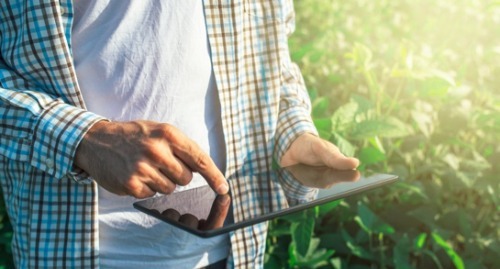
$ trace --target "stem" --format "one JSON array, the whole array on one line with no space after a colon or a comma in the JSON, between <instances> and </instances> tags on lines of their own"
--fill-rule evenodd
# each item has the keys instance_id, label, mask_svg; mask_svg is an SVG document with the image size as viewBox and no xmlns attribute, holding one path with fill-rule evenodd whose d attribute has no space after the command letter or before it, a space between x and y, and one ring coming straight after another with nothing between
<instances>
[{"instance_id":1,"label":"stem","mask_svg":"<svg viewBox=\"0 0 500 269\"><path fill-rule=\"evenodd\" d=\"M443 269L443 268L440 262L439 263L439 259L435 256L436 255L428 250L424 249L423 252L424 254L428 255L432 259L439 269Z\"/></svg>"},{"instance_id":2,"label":"stem","mask_svg":"<svg viewBox=\"0 0 500 269\"><path fill-rule=\"evenodd\" d=\"M379 240L380 250L381 264L381 268L386 268L385 259L384 247L383 238L384 237L383 233L379 233Z\"/></svg>"}]
</instances>

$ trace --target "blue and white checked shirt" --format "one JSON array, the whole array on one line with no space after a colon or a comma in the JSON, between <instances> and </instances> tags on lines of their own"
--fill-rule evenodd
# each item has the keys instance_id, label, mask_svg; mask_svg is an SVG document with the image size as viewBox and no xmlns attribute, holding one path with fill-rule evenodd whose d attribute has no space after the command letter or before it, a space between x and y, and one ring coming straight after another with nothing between
<instances>
[{"instance_id":1,"label":"blue and white checked shirt","mask_svg":"<svg viewBox=\"0 0 500 269\"><path fill-rule=\"evenodd\" d=\"M73 17L72 0L1 0L0 8L0 182L14 231L12 247L16 266L20 268L95 268L99 267L97 185L82 171L73 166L73 159L77 146L88 129L103 117L86 111L75 73L71 50L71 30ZM234 217L239 218L245 214L257 214L260 210L253 193L268 193L269 206L283 206L283 197L274 195L271 177L259 177L252 180L240 180L250 173L269 171L273 158L279 159L297 136L305 132L316 133L310 117L310 103L299 69L290 61L287 39L294 28L293 0L203 0L214 71L219 94L224 134L227 145L227 176L233 193ZM267 225L263 223L230 233L232 252L227 265L232 268L262 267ZM288 186L295 186L296 182L284 176Z\"/></svg>"}]
</instances>

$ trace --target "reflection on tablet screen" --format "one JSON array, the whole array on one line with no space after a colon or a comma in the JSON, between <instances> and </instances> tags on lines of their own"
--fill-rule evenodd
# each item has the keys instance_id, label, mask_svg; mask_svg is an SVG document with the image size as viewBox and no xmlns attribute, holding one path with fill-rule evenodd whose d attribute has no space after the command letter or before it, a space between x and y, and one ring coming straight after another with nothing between
<instances>
[{"instance_id":1,"label":"reflection on tablet screen","mask_svg":"<svg viewBox=\"0 0 500 269\"><path fill-rule=\"evenodd\" d=\"M375 174L363 177L359 171L353 170L341 171L323 167L313 167L301 165L297 165L277 170L255 174L249 173L240 175L236 178L229 178L230 193L226 195L218 195L206 186L151 198L134 203L134 207L143 212L189 232L204 237L210 237L305 209L331 201L343 198L396 181L397 176L382 174ZM247 210L251 202L253 210Z\"/></svg>"}]
</instances>

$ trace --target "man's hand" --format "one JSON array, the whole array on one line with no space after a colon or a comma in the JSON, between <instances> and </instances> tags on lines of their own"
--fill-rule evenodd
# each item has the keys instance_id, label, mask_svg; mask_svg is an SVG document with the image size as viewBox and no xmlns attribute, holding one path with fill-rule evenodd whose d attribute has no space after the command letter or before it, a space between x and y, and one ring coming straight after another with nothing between
<instances>
[{"instance_id":1,"label":"man's hand","mask_svg":"<svg viewBox=\"0 0 500 269\"><path fill-rule=\"evenodd\" d=\"M341 170L346 170L355 169L359 164L359 160L343 155L336 146L329 142L313 135L308 133L305 133L298 137L291 145L282 158L280 164L283 167L289 166L297 164L302 164L314 166L325 166Z\"/></svg>"},{"instance_id":2,"label":"man's hand","mask_svg":"<svg viewBox=\"0 0 500 269\"><path fill-rule=\"evenodd\" d=\"M177 129L171 125L147 121L119 122L106 122L102 121L95 124L88 132L78 147L75 158L75 164L93 177L97 183L109 191L121 195L131 195L137 198L142 198L153 196L156 192L165 193L172 193L177 185L186 185L192 180L192 172L199 172L207 181L210 186L219 194L225 194L228 190L227 181L209 156L201 150L197 144L188 138Z\"/></svg>"},{"instance_id":3,"label":"man's hand","mask_svg":"<svg viewBox=\"0 0 500 269\"><path fill-rule=\"evenodd\" d=\"M328 189L335 185L339 183L346 182L354 182L358 181L361 175L359 171L355 170L340 170L324 166L312 166L300 164L287 167L285 170L291 173L293 177L303 185L307 187L324 189Z\"/></svg>"}]
</instances>

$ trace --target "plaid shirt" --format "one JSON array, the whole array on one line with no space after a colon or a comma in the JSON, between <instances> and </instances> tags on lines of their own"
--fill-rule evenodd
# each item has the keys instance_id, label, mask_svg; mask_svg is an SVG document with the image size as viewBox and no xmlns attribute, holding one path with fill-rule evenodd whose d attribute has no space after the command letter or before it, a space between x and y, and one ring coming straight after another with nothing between
<instances>
[{"instance_id":1,"label":"plaid shirt","mask_svg":"<svg viewBox=\"0 0 500 269\"><path fill-rule=\"evenodd\" d=\"M71 54L72 0L1 0L0 6L0 182L14 231L12 246L16 265L20 268L93 268L99 267L97 192L96 184L82 171L73 166L73 158L77 147L85 132L102 117L86 111L75 73ZM248 174L270 171L273 157L279 159L297 136L305 132L316 132L311 120L309 99L299 69L290 61L287 39L294 27L293 0L204 0L206 21L211 50L212 61L222 109L221 113L227 150L227 175L233 195L234 218L260 213L262 206L285 206L286 199L272 191L276 189L272 175L243 180ZM262 267L267 225L263 223L239 230L230 234L232 251L227 265L237 268ZM288 177L282 177L293 193L296 183ZM264 205L256 201L257 194L267 194Z\"/></svg>"}]
</instances>

